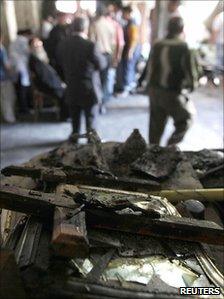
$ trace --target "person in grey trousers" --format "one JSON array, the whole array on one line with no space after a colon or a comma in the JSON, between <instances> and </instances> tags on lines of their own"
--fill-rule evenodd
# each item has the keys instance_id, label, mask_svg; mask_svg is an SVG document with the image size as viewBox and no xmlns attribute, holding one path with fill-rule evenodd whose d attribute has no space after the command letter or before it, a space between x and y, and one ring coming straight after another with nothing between
<instances>
[{"instance_id":1,"label":"person in grey trousers","mask_svg":"<svg viewBox=\"0 0 224 299\"><path fill-rule=\"evenodd\" d=\"M178 17L174 17L169 21L168 28L168 34L165 38L155 43L150 54L148 69L148 91L150 99L150 114L149 137L150 144L160 144L161 138L167 123L168 117L172 118L174 122L175 130L168 140L167 145L175 145L182 141L187 131L191 124L196 111L189 97L189 92L193 91L199 79L199 70L197 64L196 58L190 50L186 42L184 42L181 36L183 33L184 26L182 18Z\"/></svg>"}]
</instances>

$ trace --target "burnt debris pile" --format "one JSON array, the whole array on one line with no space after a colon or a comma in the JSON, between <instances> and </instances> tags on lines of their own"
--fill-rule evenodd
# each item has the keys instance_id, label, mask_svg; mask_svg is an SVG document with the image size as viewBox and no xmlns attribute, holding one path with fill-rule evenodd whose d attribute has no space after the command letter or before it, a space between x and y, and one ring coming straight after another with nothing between
<instances>
[{"instance_id":1,"label":"burnt debris pile","mask_svg":"<svg viewBox=\"0 0 224 299\"><path fill-rule=\"evenodd\" d=\"M166 298L179 298L179 286L201 287L218 286L223 292L223 265L217 256L212 255L211 249L223 248L224 234L223 226L210 221L205 217L197 219L197 213L187 214L182 217L177 208L171 203L173 194L181 196L185 199L187 189L195 192L199 189L206 191L207 183L213 188L211 178L217 178L215 188L222 188L219 175L223 162L223 153L219 151L183 152L174 148L165 148L154 145L148 146L138 131L134 131L125 143L108 142L103 144L95 132L81 137L88 138L88 144L76 144L77 139L68 141L52 151L37 157L20 166L10 166L1 171L6 177L2 180L0 206L3 211L1 217L5 219L1 254L2 298L134 298L151 298L155 295ZM165 198L162 192L172 196ZM191 201L191 208L196 203Z\"/></svg>"}]
</instances>

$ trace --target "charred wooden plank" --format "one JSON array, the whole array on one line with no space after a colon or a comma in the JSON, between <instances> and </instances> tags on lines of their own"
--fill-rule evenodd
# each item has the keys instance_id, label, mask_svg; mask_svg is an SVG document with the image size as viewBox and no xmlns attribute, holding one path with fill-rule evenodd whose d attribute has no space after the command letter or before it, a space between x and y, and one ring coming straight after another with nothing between
<instances>
[{"instance_id":1,"label":"charred wooden plank","mask_svg":"<svg viewBox=\"0 0 224 299\"><path fill-rule=\"evenodd\" d=\"M44 201L41 197L31 195L31 196L28 195L29 191L23 192L24 191L19 189L21 188L2 186L0 192L1 197L0 200L0 206L1 208L15 211L31 215L34 215L43 218L47 218L51 214L52 214L54 209L54 205L48 201Z\"/></svg>"},{"instance_id":2,"label":"charred wooden plank","mask_svg":"<svg viewBox=\"0 0 224 299\"><path fill-rule=\"evenodd\" d=\"M0 254L0 286L0 298L8 299L12 299L16 298L21 299L25 299L26 297L19 271L17 264L16 266L15 258L13 252L10 251L5 249L1 249Z\"/></svg>"},{"instance_id":3,"label":"charred wooden plank","mask_svg":"<svg viewBox=\"0 0 224 299\"><path fill-rule=\"evenodd\" d=\"M20 166L10 165L12 166L8 166L1 170L1 173L6 176L16 175L17 176L22 176L26 177L39 178L41 174L41 169L39 168L30 167L26 166Z\"/></svg>"},{"instance_id":4,"label":"charred wooden plank","mask_svg":"<svg viewBox=\"0 0 224 299\"><path fill-rule=\"evenodd\" d=\"M141 189L156 190L160 190L160 185L154 181L131 178L121 177L114 177L102 175L90 175L73 171L73 170L61 172L63 171L58 172L58 170L42 171L42 178L44 181L62 183L69 183L94 185L104 187L110 187L127 190L133 190L133 191Z\"/></svg>"},{"instance_id":5,"label":"charred wooden plank","mask_svg":"<svg viewBox=\"0 0 224 299\"><path fill-rule=\"evenodd\" d=\"M116 213L98 210L88 209L86 211L87 219L86 217L87 226L91 226L89 227L104 229L120 231L145 235L175 239L190 241L195 242L200 242L214 244L223 244L224 240L224 230L218 225L212 222L185 218L170 217L166 217L158 219L154 219L147 217L143 216L129 215L120 215L116 214Z\"/></svg>"},{"instance_id":6,"label":"charred wooden plank","mask_svg":"<svg viewBox=\"0 0 224 299\"><path fill-rule=\"evenodd\" d=\"M54 224L52 240L52 246L56 255L68 257L83 257L87 256L88 252L88 242L86 229L85 218L85 212L78 212L76 215L76 212L69 209L62 208L56 207L54 217Z\"/></svg>"},{"instance_id":7,"label":"charred wooden plank","mask_svg":"<svg viewBox=\"0 0 224 299\"><path fill-rule=\"evenodd\" d=\"M47 182L85 184L90 185L94 185L104 187L111 187L126 190L130 190L134 191L139 190L160 190L160 184L154 181L133 178L123 177L114 177L103 175L95 175L85 174L81 172L70 170L64 170L54 168L50 169L32 168L24 166L11 166L6 168L2 170L2 173L7 176L10 175L27 176L29 177L42 179L42 180Z\"/></svg>"},{"instance_id":8,"label":"charred wooden plank","mask_svg":"<svg viewBox=\"0 0 224 299\"><path fill-rule=\"evenodd\" d=\"M60 195L49 193L45 193L37 191L24 189L12 186L6 186L2 185L0 191L0 208L6 209L33 215L43 218L49 217L53 212L55 206L58 206L71 208L76 207L72 199L65 195Z\"/></svg>"}]
</instances>

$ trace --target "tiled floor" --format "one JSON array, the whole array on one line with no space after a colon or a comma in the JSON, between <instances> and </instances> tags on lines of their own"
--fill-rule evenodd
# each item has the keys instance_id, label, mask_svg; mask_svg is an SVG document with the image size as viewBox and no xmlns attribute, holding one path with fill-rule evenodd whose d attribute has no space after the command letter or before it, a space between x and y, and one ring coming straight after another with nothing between
<instances>
[{"instance_id":1,"label":"tiled floor","mask_svg":"<svg viewBox=\"0 0 224 299\"><path fill-rule=\"evenodd\" d=\"M36 123L32 122L28 123L24 122L13 125L2 125L1 130L1 168L11 164L18 164L26 161L40 153L48 151L67 139L71 132L71 126L69 122L58 123L56 122L42 122ZM196 91L192 96L194 102L198 113L193 125L189 130L184 141L180 144L180 148L184 150L198 150L204 148L223 148L223 94L221 90L208 88ZM149 119L148 112L148 97L140 95L135 95L124 99L112 99L108 104L108 114L99 116L98 129L100 137L105 141L123 141L127 138L134 128L138 128L146 140L148 135L148 123ZM162 142L164 145L168 135L173 131L172 120L170 120L165 131Z\"/></svg>"}]
</instances>

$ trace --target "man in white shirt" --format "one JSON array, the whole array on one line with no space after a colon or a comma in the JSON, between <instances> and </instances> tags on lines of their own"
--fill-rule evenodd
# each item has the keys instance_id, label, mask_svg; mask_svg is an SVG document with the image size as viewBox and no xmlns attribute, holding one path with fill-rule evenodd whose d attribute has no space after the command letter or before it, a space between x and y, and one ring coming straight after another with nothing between
<instances>
[{"instance_id":1,"label":"man in white shirt","mask_svg":"<svg viewBox=\"0 0 224 299\"><path fill-rule=\"evenodd\" d=\"M41 31L42 39L45 40L48 38L50 33L54 26L54 21L53 17L49 15L48 17L47 15L47 18L43 20L42 25Z\"/></svg>"},{"instance_id":2,"label":"man in white shirt","mask_svg":"<svg viewBox=\"0 0 224 299\"><path fill-rule=\"evenodd\" d=\"M101 73L101 80L103 92L103 102L100 108L100 113L104 113L106 112L104 104L108 101L110 96L108 88L109 84L109 70L111 69L113 61L113 57L116 50L117 44L117 33L116 28L113 23L111 18L108 14L107 6L105 6L98 11L97 16L93 23L91 24L90 31L90 40L96 44L99 50L105 57L107 62L107 66Z\"/></svg>"}]
</instances>

